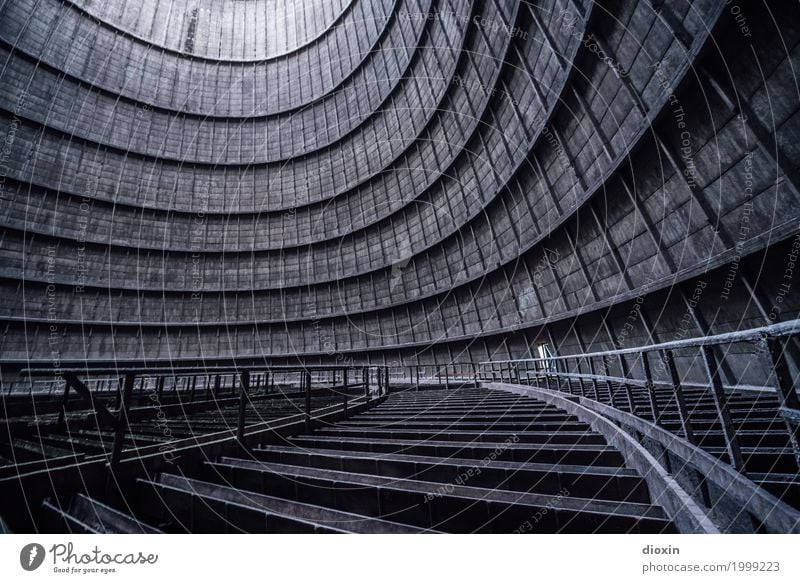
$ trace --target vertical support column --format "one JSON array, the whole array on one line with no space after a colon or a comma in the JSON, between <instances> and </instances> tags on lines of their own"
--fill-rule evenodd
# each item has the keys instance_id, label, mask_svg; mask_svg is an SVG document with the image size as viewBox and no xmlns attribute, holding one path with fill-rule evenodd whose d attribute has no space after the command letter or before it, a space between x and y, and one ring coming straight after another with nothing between
<instances>
[{"instance_id":1,"label":"vertical support column","mask_svg":"<svg viewBox=\"0 0 800 583\"><path fill-rule=\"evenodd\" d=\"M121 403L118 412L116 423L114 440L112 449L111 464L112 468L116 467L120 461L126 430L128 426L128 411L135 380L135 375L131 373L127 373L124 377L123 384L121 388Z\"/></svg>"},{"instance_id":2,"label":"vertical support column","mask_svg":"<svg viewBox=\"0 0 800 583\"><path fill-rule=\"evenodd\" d=\"M385 376L384 395L388 395L390 391L390 371L389 367L385 367Z\"/></svg>"},{"instance_id":3,"label":"vertical support column","mask_svg":"<svg viewBox=\"0 0 800 583\"><path fill-rule=\"evenodd\" d=\"M242 370L239 375L239 390L238 418L237 429L237 438L242 448L246 447L244 431L245 431L245 416L246 404L248 397L250 381L250 374L248 370Z\"/></svg>"},{"instance_id":4,"label":"vertical support column","mask_svg":"<svg viewBox=\"0 0 800 583\"><path fill-rule=\"evenodd\" d=\"M197 380L197 375L193 375L191 382L190 395L190 402L193 402L195 397L195 392Z\"/></svg>"},{"instance_id":5,"label":"vertical support column","mask_svg":"<svg viewBox=\"0 0 800 583\"><path fill-rule=\"evenodd\" d=\"M215 398L219 395L221 387L221 379L219 374L218 373L215 377L213 395L214 399Z\"/></svg>"},{"instance_id":6,"label":"vertical support column","mask_svg":"<svg viewBox=\"0 0 800 583\"><path fill-rule=\"evenodd\" d=\"M369 376L369 367L364 367L362 370L362 376L364 388L364 394L366 398L369 398L370 392L369 381L370 383Z\"/></svg>"},{"instance_id":7,"label":"vertical support column","mask_svg":"<svg viewBox=\"0 0 800 583\"><path fill-rule=\"evenodd\" d=\"M735 428L727 404L727 398L725 394L720 375L719 365L712 346L702 346L701 355L710 383L710 389L721 425L726 448L729 458L729 462L734 468L743 473L744 465L743 459Z\"/></svg>"}]
</instances>

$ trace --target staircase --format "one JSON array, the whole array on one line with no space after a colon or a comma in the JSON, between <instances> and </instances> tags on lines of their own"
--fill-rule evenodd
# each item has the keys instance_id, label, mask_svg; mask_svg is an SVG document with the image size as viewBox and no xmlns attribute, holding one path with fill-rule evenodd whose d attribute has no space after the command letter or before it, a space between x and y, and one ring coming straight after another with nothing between
<instances>
[{"instance_id":1,"label":"staircase","mask_svg":"<svg viewBox=\"0 0 800 583\"><path fill-rule=\"evenodd\" d=\"M479 388L468 387L446 390L406 391L391 394L383 403L350 419L272 444L264 444L234 457L224 457L173 473L162 473L152 479L138 479L128 495L125 508L114 508L79 494L66 510L44 502L52 529L88 532L280 532L363 533L482 532L488 533L563 532L579 533L610 532L660 533L676 531L661 508L652 503L643 477L624 466L622 455L589 427L563 411L532 398Z\"/></svg>"},{"instance_id":2,"label":"staircase","mask_svg":"<svg viewBox=\"0 0 800 583\"><path fill-rule=\"evenodd\" d=\"M789 431L780 411L780 404L774 392L764 392L733 390L726 395L727 406L740 447L744 464L743 469L749 479L791 506L800 509L800 469L791 444ZM685 388L683 391L688 418L691 422L693 443L726 463L730 463L722 428L713 398L706 388ZM615 383L569 383L562 380L556 385L560 391L589 398L607 404L649 420L653 420L652 406L648 394L640 387ZM685 438L675 394L671 389L656 388L654 392L658 409L657 422L666 429ZM546 383L533 381L533 385L548 388ZM631 394L632 408L627 395Z\"/></svg>"}]
</instances>

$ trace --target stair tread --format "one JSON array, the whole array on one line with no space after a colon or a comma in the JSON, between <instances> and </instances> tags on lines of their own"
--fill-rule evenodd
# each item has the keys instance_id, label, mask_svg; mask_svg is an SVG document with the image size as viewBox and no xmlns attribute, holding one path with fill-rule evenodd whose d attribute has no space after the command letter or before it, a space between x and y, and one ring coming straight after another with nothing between
<instances>
[{"instance_id":1,"label":"stair tread","mask_svg":"<svg viewBox=\"0 0 800 583\"><path fill-rule=\"evenodd\" d=\"M436 532L429 529L421 529L416 527L315 505L243 490L219 484L172 474L162 474L156 482L144 480L145 483L171 487L201 496L237 504L290 519L294 519L347 533L407 533Z\"/></svg>"},{"instance_id":2,"label":"stair tread","mask_svg":"<svg viewBox=\"0 0 800 583\"><path fill-rule=\"evenodd\" d=\"M404 461L435 465L453 465L473 467L480 463L482 467L518 471L546 472L586 474L591 474L607 477L639 477L638 473L634 470L622 467L573 465L574 464L551 464L494 460L485 463L481 460L466 458L446 458L407 454L352 451L318 448L303 448L287 446L265 445L255 448L253 452L266 451L318 455L327 457L386 460L391 461Z\"/></svg>"},{"instance_id":3,"label":"stair tread","mask_svg":"<svg viewBox=\"0 0 800 583\"><path fill-rule=\"evenodd\" d=\"M641 503L608 501L491 489L460 485L455 485L451 496L479 501L493 501L519 506L529 506L533 508L557 508L562 511L642 518L667 521L661 507ZM306 478L363 487L372 487L410 491L433 496L442 487L441 483L411 480L356 473L247 460L237 458L223 457L217 462L205 462L212 467L224 466L299 478Z\"/></svg>"}]
</instances>

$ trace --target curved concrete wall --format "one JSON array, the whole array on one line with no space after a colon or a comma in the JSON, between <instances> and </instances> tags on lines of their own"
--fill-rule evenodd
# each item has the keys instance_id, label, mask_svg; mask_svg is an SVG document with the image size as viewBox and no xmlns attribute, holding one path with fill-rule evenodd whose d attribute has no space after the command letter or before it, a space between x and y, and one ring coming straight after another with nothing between
<instances>
[{"instance_id":1,"label":"curved concrete wall","mask_svg":"<svg viewBox=\"0 0 800 583\"><path fill-rule=\"evenodd\" d=\"M214 54L209 39L227 27L243 27L241 13L196 30L191 52L178 33L147 28L148 17L166 11L183 20L194 9L226 12L227 2L145 2L139 16L120 13L116 2L94 7L83 1L21 0L0 4L0 133L5 134L3 200L0 210L0 313L6 322L0 345L3 362L100 359L255 357L278 363L299 356L309 361L446 362L532 355L542 342L564 354L749 327L797 317L799 301L779 292L798 235L798 95L787 91L800 54L798 16L784 6L734 12L723 2L650 3L646 2L399 0L341 2L308 20L290 43L245 33ZM275 9L267 0L253 3L253 10Z\"/></svg>"}]
</instances>

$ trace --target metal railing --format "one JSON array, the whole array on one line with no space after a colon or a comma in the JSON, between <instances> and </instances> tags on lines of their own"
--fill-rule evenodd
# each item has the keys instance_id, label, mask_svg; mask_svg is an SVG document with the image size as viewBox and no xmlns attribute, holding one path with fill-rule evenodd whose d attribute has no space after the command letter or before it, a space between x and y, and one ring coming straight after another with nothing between
<instances>
[{"instance_id":1,"label":"metal railing","mask_svg":"<svg viewBox=\"0 0 800 583\"><path fill-rule=\"evenodd\" d=\"M679 435L696 445L694 426L687 406L686 389L706 390L713 400L716 415L723 434L725 449L731 464L742 472L744 464L741 448L728 405L729 396L732 390L774 393L778 400L778 410L786 425L796 461L800 464L800 403L797 386L798 370L789 353L789 347L800 334L800 319L774 325L708 336L642 346L587 353L537 358L487 361L480 363L478 375L481 380L536 385L591 399L651 420L658 425L663 425L663 412L659 404L657 388L666 388L679 420ZM765 385L724 384L723 380L728 352L720 349L733 345L749 345L753 348L747 353L736 352L736 359L754 359L748 365L766 371ZM696 372L698 362L703 378L690 379L689 368ZM687 370L681 371L676 355L681 352ZM766 385L768 379L772 380L772 387Z\"/></svg>"},{"instance_id":2,"label":"metal railing","mask_svg":"<svg viewBox=\"0 0 800 583\"><path fill-rule=\"evenodd\" d=\"M311 429L313 416L312 397L319 391L337 395L341 400L341 410L347 418L351 398L358 398L361 402L381 397L389 392L390 376L388 367L369 365L333 366L307 366L241 367L224 365L211 367L127 367L61 368L54 374L63 381L63 391L58 413L58 426L64 425L72 392L78 395L85 409L93 410L98 423L114 428L114 435L110 463L113 468L120 462L126 437L130 432L133 411L131 405L133 397L152 395L162 411L162 399L173 395L181 409L200 402L195 399L200 395L209 402L219 404L221 400L238 404L238 412L235 436L238 442L245 448L248 428L245 422L247 408L257 391L264 395L280 393L304 397L303 414L307 430ZM28 368L21 371L20 375L32 379L54 376L53 368Z\"/></svg>"}]
</instances>

